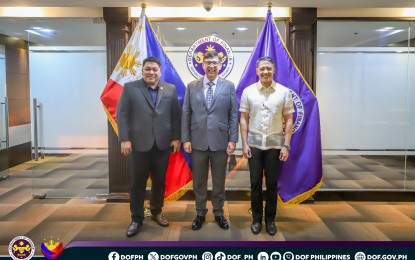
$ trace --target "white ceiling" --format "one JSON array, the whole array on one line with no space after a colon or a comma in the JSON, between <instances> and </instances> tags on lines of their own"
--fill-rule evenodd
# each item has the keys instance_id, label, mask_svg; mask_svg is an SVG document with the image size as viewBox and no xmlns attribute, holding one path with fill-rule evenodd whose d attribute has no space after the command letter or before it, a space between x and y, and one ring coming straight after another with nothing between
<instances>
[{"instance_id":1,"label":"white ceiling","mask_svg":"<svg viewBox=\"0 0 415 260\"><path fill-rule=\"evenodd\" d=\"M133 0L0 0L0 7L23 6L50 7L129 7L140 6L141 2L145 2L148 6L161 7L163 6L168 7L193 7L202 6L202 0L148 0L144 1ZM284 7L306 7L329 8L366 8L411 7L415 7L415 0L271 0L273 6ZM214 6L231 7L266 7L269 1L265 0L214 0Z\"/></svg>"},{"instance_id":2,"label":"white ceiling","mask_svg":"<svg viewBox=\"0 0 415 260\"><path fill-rule=\"evenodd\" d=\"M0 17L0 33L31 41L37 44L49 46L61 45L74 46L105 46L105 23L97 18L84 18L80 19L70 18L55 19L49 18L20 18ZM199 21L195 22L185 21L152 21L153 27L158 34L163 44L174 46L190 46L194 41L203 36L214 34L226 40L230 46L240 46L253 47L259 31L263 28L263 21ZM389 44L407 40L408 36L408 22L401 21L397 22L387 21L370 23L357 21L341 22L340 31L338 24L321 22L318 27L329 33L319 34L319 46L385 46ZM274 1L272 6L287 7L347 8L415 7L415 0L284 0ZM136 0L0 0L0 7L21 6L46 7L103 7L140 6L141 2ZM161 6L180 7L201 7L204 0L157 0L153 1L145 1L148 6L157 7ZM245 7L265 7L268 1L258 0L214 0L214 6L230 7L234 6ZM24 31L33 27L39 27L53 29L52 33L41 36ZM396 27L401 31L394 33L376 31L386 26ZM234 29L241 26L249 29L241 32ZM414 21L412 21L412 39L415 34ZM186 27L186 31L176 31L176 27Z\"/></svg>"}]
</instances>

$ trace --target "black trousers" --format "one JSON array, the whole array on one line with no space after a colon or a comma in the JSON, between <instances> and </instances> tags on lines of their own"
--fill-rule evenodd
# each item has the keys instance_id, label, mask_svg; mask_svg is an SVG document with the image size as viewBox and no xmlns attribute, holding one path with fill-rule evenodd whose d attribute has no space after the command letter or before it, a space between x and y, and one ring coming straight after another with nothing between
<instances>
[{"instance_id":1,"label":"black trousers","mask_svg":"<svg viewBox=\"0 0 415 260\"><path fill-rule=\"evenodd\" d=\"M131 166L130 173L131 184L130 191L130 208L132 221L138 222L142 222L144 218L144 205L145 195L148 177L151 176L152 183L151 188L150 209L153 216L161 213L164 202L166 172L168 164L169 154L170 150L158 150L156 143L155 143L150 151L142 152L133 151L130 157Z\"/></svg>"},{"instance_id":2,"label":"black trousers","mask_svg":"<svg viewBox=\"0 0 415 260\"><path fill-rule=\"evenodd\" d=\"M263 212L263 197L265 197L265 223L276 221L275 220L277 209L277 192L278 178L280 171L280 162L279 158L280 150L276 149L262 150L257 148L251 147L251 151L252 157L248 159L250 172L251 192L251 205L253 220L255 221L262 222ZM263 193L262 186L263 175L265 177L266 191Z\"/></svg>"}]
</instances>

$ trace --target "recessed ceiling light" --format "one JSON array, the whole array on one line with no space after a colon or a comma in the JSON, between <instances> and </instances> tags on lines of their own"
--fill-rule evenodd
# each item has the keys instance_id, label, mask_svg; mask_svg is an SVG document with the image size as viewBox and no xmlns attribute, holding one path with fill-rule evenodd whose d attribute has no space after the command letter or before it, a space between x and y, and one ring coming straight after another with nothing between
<instances>
[{"instance_id":1,"label":"recessed ceiling light","mask_svg":"<svg viewBox=\"0 0 415 260\"><path fill-rule=\"evenodd\" d=\"M245 27L240 27L236 28L238 31L245 31L249 28Z\"/></svg>"},{"instance_id":2,"label":"recessed ceiling light","mask_svg":"<svg viewBox=\"0 0 415 260\"><path fill-rule=\"evenodd\" d=\"M43 35L38 32L34 30L24 30L26 31L33 34L41 36L45 37Z\"/></svg>"},{"instance_id":3,"label":"recessed ceiling light","mask_svg":"<svg viewBox=\"0 0 415 260\"><path fill-rule=\"evenodd\" d=\"M52 32L55 30L45 28L44 29L40 29L40 31L45 32Z\"/></svg>"},{"instance_id":4,"label":"recessed ceiling light","mask_svg":"<svg viewBox=\"0 0 415 260\"><path fill-rule=\"evenodd\" d=\"M181 27L177 27L176 30L182 31L187 29L188 28Z\"/></svg>"},{"instance_id":5,"label":"recessed ceiling light","mask_svg":"<svg viewBox=\"0 0 415 260\"><path fill-rule=\"evenodd\" d=\"M384 27L379 29L375 30L377 31L382 32L388 31L390 31L396 28L394 27Z\"/></svg>"}]
</instances>

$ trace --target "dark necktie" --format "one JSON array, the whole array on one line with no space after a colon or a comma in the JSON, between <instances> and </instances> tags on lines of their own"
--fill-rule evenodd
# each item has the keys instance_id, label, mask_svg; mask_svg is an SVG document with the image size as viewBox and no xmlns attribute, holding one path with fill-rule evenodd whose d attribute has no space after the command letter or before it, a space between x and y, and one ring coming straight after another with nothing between
<instances>
[{"instance_id":1,"label":"dark necktie","mask_svg":"<svg viewBox=\"0 0 415 260\"><path fill-rule=\"evenodd\" d=\"M213 95L213 90L212 86L215 84L213 82L209 82L207 83L209 86L207 90L206 97L206 104L208 109L210 109L211 105L212 105Z\"/></svg>"}]
</instances>

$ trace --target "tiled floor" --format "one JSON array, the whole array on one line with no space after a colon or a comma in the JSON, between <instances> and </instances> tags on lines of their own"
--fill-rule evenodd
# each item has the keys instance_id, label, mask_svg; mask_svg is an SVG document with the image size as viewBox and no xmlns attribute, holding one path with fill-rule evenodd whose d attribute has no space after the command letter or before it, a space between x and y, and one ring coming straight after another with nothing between
<instances>
[{"instance_id":1,"label":"tiled floor","mask_svg":"<svg viewBox=\"0 0 415 260\"><path fill-rule=\"evenodd\" d=\"M19 183L26 183L25 187L33 188L33 193L45 193L50 198L75 198L94 197L98 194L108 194L108 159L106 154L86 155L73 154L68 156L48 156L44 159L37 162L29 162L10 169L10 174L17 178ZM320 190L331 190L335 189L348 190L360 190L364 189L375 190L415 190L415 162L392 156L367 156L345 155L323 155L323 182ZM249 191L249 171L246 159L238 155L229 158L228 171L226 185L227 190L244 190Z\"/></svg>"},{"instance_id":2,"label":"tiled floor","mask_svg":"<svg viewBox=\"0 0 415 260\"><path fill-rule=\"evenodd\" d=\"M7 254L7 246L13 238L19 235L24 235L30 238L38 245L51 237L58 239L66 245L73 241L123 241L127 240L150 241L292 241L386 241L415 240L415 202L406 203L368 202L316 202L312 204L304 204L294 207L278 209L277 225L278 231L275 236L269 236L264 230L258 235L253 235L250 230L251 218L248 212L250 206L248 201L228 201L225 205L225 216L230 220L231 228L225 231L220 229L214 221L213 215L208 213L206 223L200 231L193 231L190 226L195 214L193 201L177 201L165 203L164 213L171 223L168 228L159 227L151 218L146 218L137 235L131 238L125 237L125 231L129 221L129 203L107 203L102 200L70 199L52 199L36 200L30 199L31 192L27 190L15 194L7 203L1 202L0 207L0 254Z\"/></svg>"},{"instance_id":3,"label":"tiled floor","mask_svg":"<svg viewBox=\"0 0 415 260\"><path fill-rule=\"evenodd\" d=\"M127 240L152 241L263 241L271 240L284 241L306 241L310 240L321 241L333 240L344 241L386 241L415 240L415 202L316 201L312 204L303 204L293 207L285 208L279 207L277 221L278 233L271 238L264 230L258 235L253 235L250 230L251 218L249 213L250 203L245 200L232 200L225 203L225 216L230 220L231 228L226 231L220 229L214 221L210 210L207 216L207 222L200 231L191 231L191 223L195 215L194 201L188 200L167 202L163 211L171 224L166 228L160 227L149 218L145 219L144 224L137 235L131 238L125 237L125 231L130 221L128 203L110 203L96 198L95 194L106 194L108 190L108 176L106 156L98 155L74 156L49 158L35 165L25 164L10 169L10 178L0 182L0 255L6 255L9 242L18 235L28 236L38 245L51 237L58 239L66 245L72 241L96 240L105 241L123 241ZM401 181L402 173L391 160L381 158L374 160L344 156L325 157L325 173L324 188L349 184L353 187L360 187L370 184L378 188L374 183L388 183L387 188L397 184L394 180ZM232 168L228 175L227 188L248 189L249 184L247 168L244 159L236 158L237 169ZM42 200L32 199L32 195L37 192L47 193L47 198Z\"/></svg>"}]
</instances>

